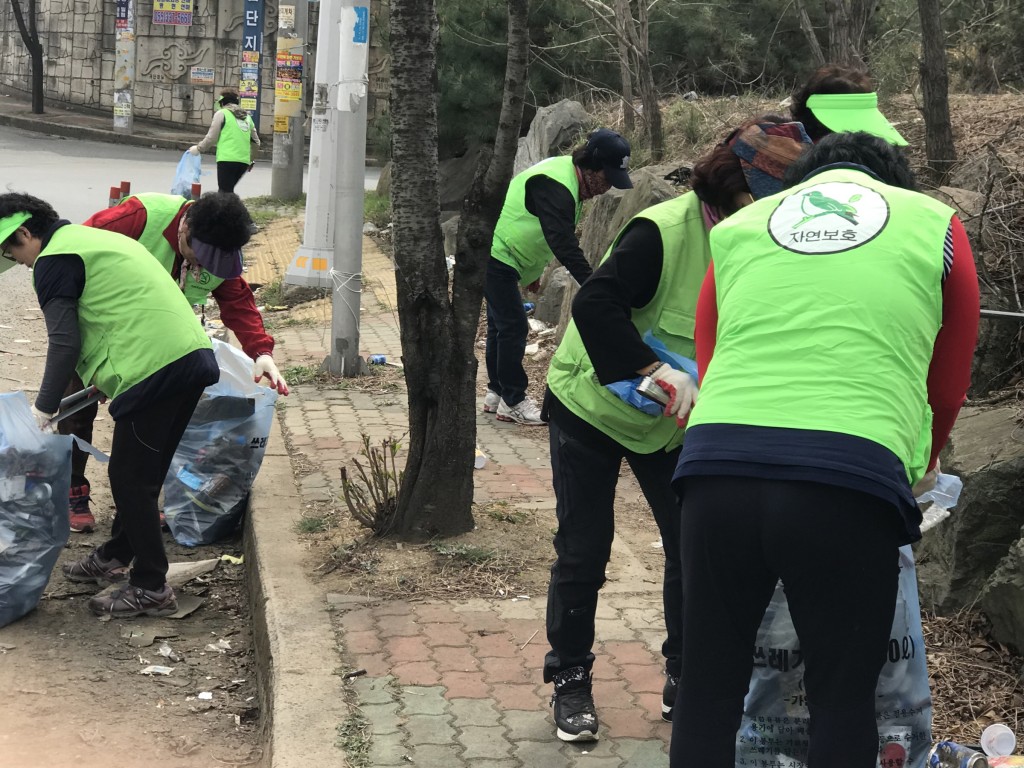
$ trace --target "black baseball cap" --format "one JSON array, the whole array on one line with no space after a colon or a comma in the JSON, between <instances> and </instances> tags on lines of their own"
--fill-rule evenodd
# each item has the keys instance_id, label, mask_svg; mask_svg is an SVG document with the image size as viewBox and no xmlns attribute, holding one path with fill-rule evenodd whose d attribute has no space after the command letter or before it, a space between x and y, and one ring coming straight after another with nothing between
<instances>
[{"instance_id":1,"label":"black baseball cap","mask_svg":"<svg viewBox=\"0 0 1024 768\"><path fill-rule=\"evenodd\" d=\"M601 128L594 131L588 136L586 147L593 161L601 166L607 180L612 186L621 189L631 189L633 185L628 174L630 154L630 144L625 138L615 131L607 128Z\"/></svg>"}]
</instances>

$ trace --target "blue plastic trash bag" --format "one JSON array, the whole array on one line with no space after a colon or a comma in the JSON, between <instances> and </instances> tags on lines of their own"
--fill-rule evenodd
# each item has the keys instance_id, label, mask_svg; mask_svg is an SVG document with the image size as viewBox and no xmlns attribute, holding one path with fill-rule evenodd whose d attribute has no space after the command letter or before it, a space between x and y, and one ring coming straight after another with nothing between
<instances>
[{"instance_id":1,"label":"blue plastic trash bag","mask_svg":"<svg viewBox=\"0 0 1024 768\"><path fill-rule=\"evenodd\" d=\"M51 572L69 538L68 498L71 467L71 436L41 434L24 393L0 394L0 628L34 610L46 588Z\"/></svg>"},{"instance_id":2,"label":"blue plastic trash bag","mask_svg":"<svg viewBox=\"0 0 1024 768\"><path fill-rule=\"evenodd\" d=\"M797 635L792 623L783 587L779 582L756 636L753 670L736 745L736 766L782 765L804 768L807 756L809 719L803 682L803 667ZM881 671L876 690L876 716L879 738L879 764L886 767L898 765L907 768L923 768L932 743L931 732L932 709L913 553L909 545L900 548L898 594L887 659Z\"/></svg>"},{"instance_id":3,"label":"blue plastic trash bag","mask_svg":"<svg viewBox=\"0 0 1024 768\"><path fill-rule=\"evenodd\" d=\"M249 493L264 456L278 394L276 390L253 382L251 361L244 353L228 344L214 340L213 345L220 369L220 381L205 390L179 444L164 483L164 511L169 528L176 541L184 546L211 544L231 534L237 526L246 509Z\"/></svg>"},{"instance_id":4,"label":"blue plastic trash bag","mask_svg":"<svg viewBox=\"0 0 1024 768\"><path fill-rule=\"evenodd\" d=\"M188 199L192 198L192 184L200 182L201 170L201 155L194 155L186 150L179 161L174 181L170 191L174 194L180 195Z\"/></svg>"},{"instance_id":5,"label":"blue plastic trash bag","mask_svg":"<svg viewBox=\"0 0 1024 768\"><path fill-rule=\"evenodd\" d=\"M663 406L639 393L636 388L643 378L638 376L634 378L611 383L606 386L611 392L628 404L650 415L661 415L664 411ZM672 352L649 331L644 334L643 340L656 354L661 361L667 363L676 369L684 371L692 376L696 382L698 375L696 363L691 359Z\"/></svg>"}]
</instances>

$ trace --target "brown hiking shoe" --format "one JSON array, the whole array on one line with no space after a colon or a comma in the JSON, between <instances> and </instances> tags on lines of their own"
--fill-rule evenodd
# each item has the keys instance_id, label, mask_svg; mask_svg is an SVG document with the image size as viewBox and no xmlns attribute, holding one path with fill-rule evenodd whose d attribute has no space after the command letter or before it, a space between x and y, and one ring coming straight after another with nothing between
<instances>
[{"instance_id":1,"label":"brown hiking shoe","mask_svg":"<svg viewBox=\"0 0 1024 768\"><path fill-rule=\"evenodd\" d=\"M98 554L98 550L94 549L90 554L76 562L62 565L62 571L65 577L71 581L81 583L95 583L101 586L125 581L128 577L129 567L116 559L105 560Z\"/></svg>"},{"instance_id":2,"label":"brown hiking shoe","mask_svg":"<svg viewBox=\"0 0 1024 768\"><path fill-rule=\"evenodd\" d=\"M128 618L144 615L156 617L173 615L179 609L173 589L166 583L161 590L149 590L126 583L108 594L97 595L89 600L88 605L93 613L100 616L109 615L115 618Z\"/></svg>"}]
</instances>

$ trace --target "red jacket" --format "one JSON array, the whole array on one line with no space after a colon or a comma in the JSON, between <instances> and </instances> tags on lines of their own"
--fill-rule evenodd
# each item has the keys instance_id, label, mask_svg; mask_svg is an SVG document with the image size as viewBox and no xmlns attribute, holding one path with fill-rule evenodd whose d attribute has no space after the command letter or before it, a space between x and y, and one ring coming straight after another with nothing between
<instances>
[{"instance_id":1,"label":"red jacket","mask_svg":"<svg viewBox=\"0 0 1024 768\"><path fill-rule=\"evenodd\" d=\"M255 304L252 290L245 280L241 276L224 281L210 293L218 304L222 322L235 335L246 354L254 359L263 354L272 355L275 343L273 337L267 333L261 316ZM99 211L83 223L88 226L120 233L137 241L146 227L147 211L143 204L135 197L130 197L118 205ZM184 261L178 249L178 229L181 216L192 202L183 200L183 204L162 234L177 255L170 275L177 281Z\"/></svg>"}]
</instances>

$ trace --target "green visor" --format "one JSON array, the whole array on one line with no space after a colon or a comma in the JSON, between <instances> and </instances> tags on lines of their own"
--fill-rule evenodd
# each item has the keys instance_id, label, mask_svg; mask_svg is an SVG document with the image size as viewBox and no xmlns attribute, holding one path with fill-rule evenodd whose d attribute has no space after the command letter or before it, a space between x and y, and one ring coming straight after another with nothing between
<instances>
[{"instance_id":1,"label":"green visor","mask_svg":"<svg viewBox=\"0 0 1024 768\"><path fill-rule=\"evenodd\" d=\"M848 132L863 131L881 138L896 146L904 146L908 143L891 124L878 109L877 93L854 93L852 94L816 94L809 97L806 104L817 120L834 132Z\"/></svg>"},{"instance_id":2,"label":"green visor","mask_svg":"<svg viewBox=\"0 0 1024 768\"><path fill-rule=\"evenodd\" d=\"M18 212L0 220L0 246L20 227L31 218L31 214L27 212ZM12 267L17 263L5 257L0 257L0 274Z\"/></svg>"}]
</instances>

